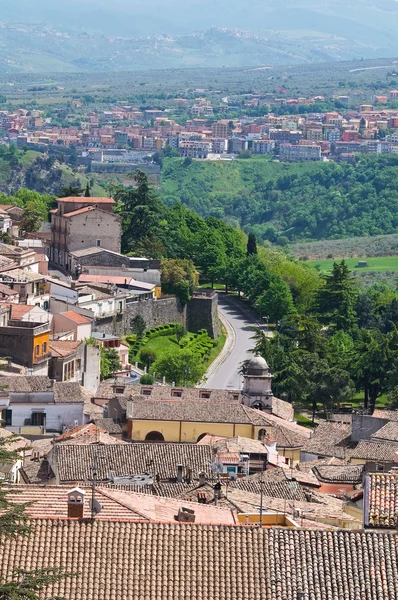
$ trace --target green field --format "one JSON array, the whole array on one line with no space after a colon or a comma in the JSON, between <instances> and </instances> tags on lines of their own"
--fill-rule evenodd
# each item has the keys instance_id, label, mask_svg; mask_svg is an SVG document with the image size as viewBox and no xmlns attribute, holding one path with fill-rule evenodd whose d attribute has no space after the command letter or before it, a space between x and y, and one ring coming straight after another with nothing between
<instances>
[{"instance_id":1,"label":"green field","mask_svg":"<svg viewBox=\"0 0 398 600\"><path fill-rule=\"evenodd\" d=\"M349 269L356 273L369 272L398 271L398 256L387 256L383 257L377 257L349 258L345 259L347 265ZM342 259L328 259L326 260L319 260L305 261L306 263L311 265L320 270L320 272L325 273L329 272L332 270L334 262L338 262ZM367 261L367 267L357 267L359 261Z\"/></svg>"}]
</instances>

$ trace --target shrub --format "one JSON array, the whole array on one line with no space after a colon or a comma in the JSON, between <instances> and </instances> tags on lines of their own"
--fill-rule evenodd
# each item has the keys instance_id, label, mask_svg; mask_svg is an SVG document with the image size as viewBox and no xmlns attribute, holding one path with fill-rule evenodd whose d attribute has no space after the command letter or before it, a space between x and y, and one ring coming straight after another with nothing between
<instances>
[{"instance_id":1,"label":"shrub","mask_svg":"<svg viewBox=\"0 0 398 600\"><path fill-rule=\"evenodd\" d=\"M153 385L154 381L154 376L148 373L143 375L142 375L139 382L145 385Z\"/></svg>"}]
</instances>

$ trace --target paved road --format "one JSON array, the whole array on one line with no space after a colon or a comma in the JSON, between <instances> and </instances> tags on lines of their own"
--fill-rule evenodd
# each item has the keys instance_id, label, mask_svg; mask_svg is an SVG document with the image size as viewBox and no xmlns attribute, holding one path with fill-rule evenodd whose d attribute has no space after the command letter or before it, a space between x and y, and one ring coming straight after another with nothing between
<instances>
[{"instance_id":1,"label":"paved road","mask_svg":"<svg viewBox=\"0 0 398 600\"><path fill-rule=\"evenodd\" d=\"M226 319L233 331L234 339L230 353L217 370L205 383L205 387L216 389L240 389L242 382L242 376L238 373L240 365L243 361L249 359L253 356L250 351L253 347L254 343L252 338L253 334L252 327L259 326L254 315L239 306L239 303L232 298L225 297L219 294L219 311L222 319Z\"/></svg>"}]
</instances>

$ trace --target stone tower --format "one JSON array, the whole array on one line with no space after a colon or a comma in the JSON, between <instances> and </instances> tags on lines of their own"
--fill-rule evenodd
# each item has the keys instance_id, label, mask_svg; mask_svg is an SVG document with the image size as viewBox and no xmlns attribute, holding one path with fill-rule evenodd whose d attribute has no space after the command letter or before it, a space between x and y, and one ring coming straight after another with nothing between
<instances>
[{"instance_id":1,"label":"stone tower","mask_svg":"<svg viewBox=\"0 0 398 600\"><path fill-rule=\"evenodd\" d=\"M243 403L247 406L266 411L272 411L272 402L273 396L271 386L272 375L268 365L264 358L257 356L249 361L243 383L242 396Z\"/></svg>"}]
</instances>

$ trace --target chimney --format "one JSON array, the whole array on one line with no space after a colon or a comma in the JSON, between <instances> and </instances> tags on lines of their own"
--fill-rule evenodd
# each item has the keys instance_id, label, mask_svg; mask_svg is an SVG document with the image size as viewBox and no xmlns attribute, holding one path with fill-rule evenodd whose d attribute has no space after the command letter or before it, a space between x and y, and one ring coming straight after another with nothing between
<instances>
[{"instance_id":1,"label":"chimney","mask_svg":"<svg viewBox=\"0 0 398 600\"><path fill-rule=\"evenodd\" d=\"M205 472L200 472L199 475L199 486L203 486L206 485L207 481L207 476Z\"/></svg>"},{"instance_id":2,"label":"chimney","mask_svg":"<svg viewBox=\"0 0 398 600\"><path fill-rule=\"evenodd\" d=\"M176 520L180 522L187 522L191 523L195 522L195 511L191 509L189 509L185 507L181 507L178 512L178 515L175 516Z\"/></svg>"},{"instance_id":3,"label":"chimney","mask_svg":"<svg viewBox=\"0 0 398 600\"><path fill-rule=\"evenodd\" d=\"M217 482L214 486L214 498L216 505L217 503L217 502L221 497L221 489L222 487L221 482Z\"/></svg>"},{"instance_id":4,"label":"chimney","mask_svg":"<svg viewBox=\"0 0 398 600\"><path fill-rule=\"evenodd\" d=\"M77 487L70 490L67 494L68 518L83 519L84 511L84 503L85 491Z\"/></svg>"},{"instance_id":5,"label":"chimney","mask_svg":"<svg viewBox=\"0 0 398 600\"><path fill-rule=\"evenodd\" d=\"M183 481L183 466L182 464L178 464L177 467L177 481L178 483L182 483Z\"/></svg>"}]
</instances>

